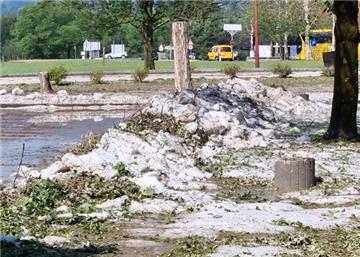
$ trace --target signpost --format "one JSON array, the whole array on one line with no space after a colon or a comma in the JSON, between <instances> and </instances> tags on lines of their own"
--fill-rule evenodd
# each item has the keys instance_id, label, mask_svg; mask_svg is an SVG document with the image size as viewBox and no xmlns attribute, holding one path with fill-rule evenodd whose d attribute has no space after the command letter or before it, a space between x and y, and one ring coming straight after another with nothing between
<instances>
[{"instance_id":1,"label":"signpost","mask_svg":"<svg viewBox=\"0 0 360 257\"><path fill-rule=\"evenodd\" d=\"M240 24L224 24L224 31L226 31L231 35L231 39L230 41L231 43L235 42L233 38L236 33L242 30L242 25Z\"/></svg>"},{"instance_id":2,"label":"signpost","mask_svg":"<svg viewBox=\"0 0 360 257\"><path fill-rule=\"evenodd\" d=\"M160 44L159 49L160 52L163 52L164 51L164 47L163 44Z\"/></svg>"},{"instance_id":3,"label":"signpost","mask_svg":"<svg viewBox=\"0 0 360 257\"><path fill-rule=\"evenodd\" d=\"M190 40L189 39L188 48L190 51L192 50L194 45L192 41Z\"/></svg>"},{"instance_id":4,"label":"signpost","mask_svg":"<svg viewBox=\"0 0 360 257\"><path fill-rule=\"evenodd\" d=\"M254 25L255 43L255 67L258 68L260 67L260 63L259 48L259 23L258 19L259 7L258 0L254 0L253 2L254 14Z\"/></svg>"}]
</instances>

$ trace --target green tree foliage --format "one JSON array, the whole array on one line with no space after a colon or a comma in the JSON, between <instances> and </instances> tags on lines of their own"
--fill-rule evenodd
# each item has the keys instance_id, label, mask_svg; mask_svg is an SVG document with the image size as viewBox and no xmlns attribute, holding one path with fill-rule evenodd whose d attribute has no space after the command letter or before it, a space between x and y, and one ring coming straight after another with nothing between
<instances>
[{"instance_id":1,"label":"green tree foliage","mask_svg":"<svg viewBox=\"0 0 360 257\"><path fill-rule=\"evenodd\" d=\"M98 0L94 0L88 3L95 14L95 23L100 24L102 28L106 28L106 24L122 24L127 23L132 25L138 32L142 40L144 51L144 66L149 69L154 69L154 62L152 58L152 52L154 48L154 36L157 36L156 44L170 39L169 27L168 25L171 21L178 20L195 20L204 19L216 12L220 5L215 1L198 1L192 0L188 1L174 0L156 0L134 0L118 1L112 0L106 1ZM156 33L157 29L166 32L167 36L163 33Z\"/></svg>"},{"instance_id":2,"label":"green tree foliage","mask_svg":"<svg viewBox=\"0 0 360 257\"><path fill-rule=\"evenodd\" d=\"M16 16L12 15L8 16L2 16L0 17L0 21L1 27L0 25L1 33L0 31L1 39L1 56L6 60L10 59L14 59L18 56L18 52L16 48L15 44L12 38L11 33L12 30L16 21Z\"/></svg>"},{"instance_id":3,"label":"green tree foliage","mask_svg":"<svg viewBox=\"0 0 360 257\"><path fill-rule=\"evenodd\" d=\"M1 41L1 46L5 45L5 42L10 40L11 38L11 31L13 26L16 21L16 16L12 15L10 16L1 16L0 19L1 27L0 25Z\"/></svg>"},{"instance_id":4,"label":"green tree foliage","mask_svg":"<svg viewBox=\"0 0 360 257\"><path fill-rule=\"evenodd\" d=\"M223 1L220 8L214 9L214 11L204 19L199 19L191 22L189 32L190 37L195 44L195 47L193 51L198 58L203 59L207 59L207 54L211 47L216 44L228 44L231 38L230 34L223 30L223 26L225 23L236 24L242 24L242 30L234 35L236 47L238 49L248 48L247 44L250 42L251 19L248 10L251 10L251 1L242 0L240 1Z\"/></svg>"},{"instance_id":5,"label":"green tree foliage","mask_svg":"<svg viewBox=\"0 0 360 257\"><path fill-rule=\"evenodd\" d=\"M85 11L84 7L79 1L73 0L65 0L60 2L53 0L45 0L33 5L22 9L19 14L13 31L14 39L18 47L22 54L29 58L52 58L65 57L70 58L74 45L78 46L84 41L83 33L77 17L81 17Z\"/></svg>"},{"instance_id":6,"label":"green tree foliage","mask_svg":"<svg viewBox=\"0 0 360 257\"><path fill-rule=\"evenodd\" d=\"M293 40L297 38L299 33L304 33L305 29L304 1L280 0L269 0L267 1L259 1L259 17L260 39L262 43L270 44L272 42L273 44L278 43L281 47L285 44L287 40L286 38ZM325 6L324 1L316 1L309 1L309 25L311 29L318 29L331 28L331 17L324 13ZM253 16L252 4L247 6L243 4L246 8L243 18L243 32L250 33Z\"/></svg>"},{"instance_id":7,"label":"green tree foliage","mask_svg":"<svg viewBox=\"0 0 360 257\"><path fill-rule=\"evenodd\" d=\"M129 56L137 57L144 56L146 68L153 67L152 50L158 48L160 44L171 44L171 21L178 20L189 20L189 36L196 46L193 50L196 56L205 59L209 48L215 44L229 43L230 35L223 31L223 23L242 23L243 30L235 35L237 48L249 48L252 19L252 2L244 0L235 1L213 0L209 1L155 0L148 1L140 0L40 0L37 4L21 9L11 33L15 39L7 44L8 52L20 50L23 57L34 58L60 58L73 57L74 44L80 50L85 39L92 40L99 40L108 53L111 43L124 43ZM261 14L260 19L261 36L264 40L283 42L284 32L290 35L296 35L303 30L302 6L299 1L272 0L270 1L260 1ZM312 18L314 24L319 24L321 19L314 14ZM316 14L318 9L311 7ZM2 28L11 28L11 26L2 26ZM2 36L2 40L9 37ZM3 36L9 33L2 32ZM6 43L2 42L2 47ZM3 54L6 49L2 49Z\"/></svg>"},{"instance_id":8,"label":"green tree foliage","mask_svg":"<svg viewBox=\"0 0 360 257\"><path fill-rule=\"evenodd\" d=\"M189 30L189 35L191 39L195 44L195 48L192 50L199 59L207 59L207 54L212 46L216 44L226 43L230 42L226 34L223 30L223 24L221 20L211 22L211 21L204 20L202 21L196 21L191 23Z\"/></svg>"},{"instance_id":9,"label":"green tree foliage","mask_svg":"<svg viewBox=\"0 0 360 257\"><path fill-rule=\"evenodd\" d=\"M280 44L284 41L285 32L289 35L296 35L304 30L303 16L302 1L272 0L266 1L260 1L259 11L260 9L259 18L259 23L261 39L269 40Z\"/></svg>"}]
</instances>

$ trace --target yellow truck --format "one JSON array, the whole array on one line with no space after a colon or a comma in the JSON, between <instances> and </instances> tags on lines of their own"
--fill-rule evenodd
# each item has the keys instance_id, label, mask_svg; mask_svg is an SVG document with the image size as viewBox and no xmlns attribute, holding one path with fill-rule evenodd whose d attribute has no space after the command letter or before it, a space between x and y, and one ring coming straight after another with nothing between
<instances>
[{"instance_id":1,"label":"yellow truck","mask_svg":"<svg viewBox=\"0 0 360 257\"><path fill-rule=\"evenodd\" d=\"M211 60L217 60L215 61L223 60L227 60L231 61L235 59L236 55L236 52L234 52L233 47L232 45L214 45L208 53L208 59Z\"/></svg>"}]
</instances>

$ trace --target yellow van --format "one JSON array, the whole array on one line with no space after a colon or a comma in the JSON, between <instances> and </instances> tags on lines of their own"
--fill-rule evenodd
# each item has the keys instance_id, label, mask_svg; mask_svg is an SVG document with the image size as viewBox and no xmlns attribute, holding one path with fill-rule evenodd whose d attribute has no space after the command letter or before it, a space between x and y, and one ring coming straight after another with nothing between
<instances>
[{"instance_id":1,"label":"yellow van","mask_svg":"<svg viewBox=\"0 0 360 257\"><path fill-rule=\"evenodd\" d=\"M211 48L210 52L208 52L208 56L209 60L220 60L221 57L221 60L233 60L234 58L233 46L231 45L216 45Z\"/></svg>"}]
</instances>

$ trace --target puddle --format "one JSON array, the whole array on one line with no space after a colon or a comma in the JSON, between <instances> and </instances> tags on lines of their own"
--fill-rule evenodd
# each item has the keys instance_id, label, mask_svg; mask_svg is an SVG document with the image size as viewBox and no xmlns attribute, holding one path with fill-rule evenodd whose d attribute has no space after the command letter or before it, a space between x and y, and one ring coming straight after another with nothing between
<instances>
[{"instance_id":1,"label":"puddle","mask_svg":"<svg viewBox=\"0 0 360 257\"><path fill-rule=\"evenodd\" d=\"M81 140L81 135L91 132L96 134L103 133L109 128L125 119L124 110L99 113L95 111L82 116L82 120L79 120L79 112L74 111L68 112L63 112L64 115L59 115L59 112L52 114L53 117L60 116L72 116L78 120L64 119L57 119L50 122L46 120L40 123L38 122L44 114L47 118L50 114L39 113L19 111L1 111L0 140L0 163L1 177L4 181L9 179L9 175L17 170L20 161L22 149L22 145L25 144L25 150L23 160L23 164L34 166L43 167L56 160L56 156Z\"/></svg>"}]
</instances>

